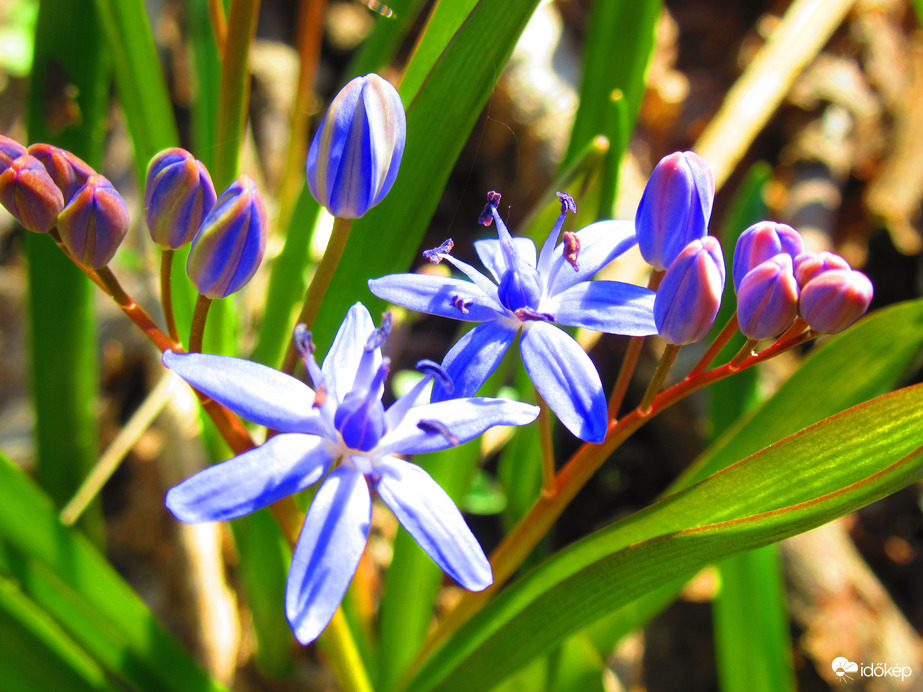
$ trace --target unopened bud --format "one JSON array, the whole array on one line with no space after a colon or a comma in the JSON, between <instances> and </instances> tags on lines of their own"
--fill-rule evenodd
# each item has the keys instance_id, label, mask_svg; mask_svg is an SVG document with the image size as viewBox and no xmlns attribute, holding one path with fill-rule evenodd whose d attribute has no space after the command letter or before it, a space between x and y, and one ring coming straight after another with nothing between
<instances>
[{"instance_id":1,"label":"unopened bud","mask_svg":"<svg viewBox=\"0 0 923 692\"><path fill-rule=\"evenodd\" d=\"M391 188L398 172L406 138L406 118L402 102L395 88L380 76L373 73L351 80L335 97L316 132L307 157L306 171L308 186L315 199L338 218L358 218L383 200Z\"/></svg>"},{"instance_id":2,"label":"unopened bud","mask_svg":"<svg viewBox=\"0 0 923 692\"><path fill-rule=\"evenodd\" d=\"M846 329L867 311L873 297L874 290L871 282L865 274L855 270L835 269L824 272L807 283L802 289L799 304L799 313L814 331L821 333L837 333Z\"/></svg>"},{"instance_id":3,"label":"unopened bud","mask_svg":"<svg viewBox=\"0 0 923 692\"><path fill-rule=\"evenodd\" d=\"M780 253L751 269L743 278L738 289L738 321L741 332L750 339L759 340L776 336L790 326L797 315L799 290L793 274L793 264L791 256L785 253Z\"/></svg>"},{"instance_id":4,"label":"unopened bud","mask_svg":"<svg viewBox=\"0 0 923 692\"><path fill-rule=\"evenodd\" d=\"M831 252L822 252L818 253L801 253L795 258L794 267L794 274L799 286L804 287L810 281L826 271L837 269L851 270L850 264L842 257Z\"/></svg>"},{"instance_id":5,"label":"unopened bud","mask_svg":"<svg viewBox=\"0 0 923 692\"><path fill-rule=\"evenodd\" d=\"M789 225L768 221L761 221L751 226L741 233L736 243L733 265L733 274L735 290L739 290L741 282L746 274L755 267L781 253L787 254L793 259L803 251L803 241L799 233Z\"/></svg>"},{"instance_id":6,"label":"unopened bud","mask_svg":"<svg viewBox=\"0 0 923 692\"><path fill-rule=\"evenodd\" d=\"M635 221L639 249L646 262L661 271L667 269L683 249L692 241L706 236L715 193L715 183L713 173L705 160L693 152L677 152L663 158L654 169L648 181L638 208Z\"/></svg>"},{"instance_id":7,"label":"unopened bud","mask_svg":"<svg viewBox=\"0 0 923 692\"><path fill-rule=\"evenodd\" d=\"M145 212L148 228L153 241L163 248L175 250L189 243L216 201L216 193L210 176L203 163L186 150L179 148L172 148L162 151L152 158L148 166L145 193Z\"/></svg>"},{"instance_id":8,"label":"unopened bud","mask_svg":"<svg viewBox=\"0 0 923 692\"><path fill-rule=\"evenodd\" d=\"M63 195L40 161L28 154L24 154L13 160L10 164L0 175L0 202L20 224L28 230L41 233L47 232L56 225L58 215L64 207Z\"/></svg>"},{"instance_id":9,"label":"unopened bud","mask_svg":"<svg viewBox=\"0 0 923 692\"><path fill-rule=\"evenodd\" d=\"M108 264L122 241L128 229L130 219L124 200L107 179L100 175L93 173L65 207L58 219L58 230L65 245L78 261L93 269L98 269Z\"/></svg>"},{"instance_id":10,"label":"unopened bud","mask_svg":"<svg viewBox=\"0 0 923 692\"><path fill-rule=\"evenodd\" d=\"M713 324L719 310L725 279L725 266L719 241L711 235L691 242L679 254L667 270L658 288L654 302L654 319L659 333L669 344L680 345L697 342L706 336Z\"/></svg>"},{"instance_id":11,"label":"unopened bud","mask_svg":"<svg viewBox=\"0 0 923 692\"><path fill-rule=\"evenodd\" d=\"M13 161L24 154L28 153L25 147L18 142L4 135L0 135L0 172L8 168Z\"/></svg>"},{"instance_id":12,"label":"unopened bud","mask_svg":"<svg viewBox=\"0 0 923 692\"><path fill-rule=\"evenodd\" d=\"M54 145L42 143L31 144L28 150L29 154L40 160L53 181L61 191L66 205L95 172L92 167L70 152Z\"/></svg>"},{"instance_id":13,"label":"unopened bud","mask_svg":"<svg viewBox=\"0 0 923 692\"><path fill-rule=\"evenodd\" d=\"M265 249L267 231L266 208L253 180L242 174L218 199L195 235L187 262L187 273L200 294L212 299L226 297L243 287L253 276L262 260Z\"/></svg>"}]
</instances>

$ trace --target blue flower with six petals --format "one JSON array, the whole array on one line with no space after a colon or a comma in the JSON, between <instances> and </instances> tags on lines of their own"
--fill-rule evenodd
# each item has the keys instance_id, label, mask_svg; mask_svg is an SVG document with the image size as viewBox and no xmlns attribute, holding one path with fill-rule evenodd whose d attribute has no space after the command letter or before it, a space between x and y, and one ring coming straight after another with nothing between
<instances>
[{"instance_id":1,"label":"blue flower with six petals","mask_svg":"<svg viewBox=\"0 0 923 692\"><path fill-rule=\"evenodd\" d=\"M201 392L250 421L280 432L258 447L202 471L168 491L165 504L179 520L190 523L235 519L322 481L309 510L296 545L286 588L286 614L297 638L305 645L318 637L333 616L351 580L366 544L371 516L371 489L375 490L405 528L436 563L463 587L478 592L493 583L490 565L452 500L423 469L396 456L441 450L471 440L495 425L524 425L537 418L537 406L497 398L470 398L413 406L431 377L441 378L450 390L451 384L440 367L426 360L417 365L427 376L385 410L381 398L390 363L379 349L389 330L388 319L377 331L366 308L358 303L350 309L322 366L316 364L309 332L296 329L296 340L315 389L279 371L239 358L192 353L164 352L163 363Z\"/></svg>"},{"instance_id":2,"label":"blue flower with six petals","mask_svg":"<svg viewBox=\"0 0 923 692\"><path fill-rule=\"evenodd\" d=\"M451 255L452 239L423 255L432 262L449 261L472 281L421 274L396 274L368 281L371 291L380 298L422 312L480 324L463 336L444 358L442 366L455 386L454 395L438 382L434 383L432 402L473 395L496 368L521 327L521 359L539 394L572 433L589 442L602 442L607 426L607 406L598 373L589 357L574 339L552 323L622 335L643 336L657 333L653 318L654 291L615 281L589 281L602 268L637 242L631 221L601 221L574 233L565 232L562 244L557 241L567 213L577 211L571 196L560 193L562 211L537 258L535 244L529 238L512 238L496 209L501 195L491 192L479 222L487 226L495 220L499 238L475 241L475 251L495 281Z\"/></svg>"}]
</instances>

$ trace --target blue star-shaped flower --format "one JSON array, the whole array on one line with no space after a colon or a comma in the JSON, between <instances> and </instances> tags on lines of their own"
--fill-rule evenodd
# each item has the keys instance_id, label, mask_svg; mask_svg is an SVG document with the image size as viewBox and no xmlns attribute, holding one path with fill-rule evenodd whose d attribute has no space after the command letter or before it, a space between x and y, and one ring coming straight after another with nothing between
<instances>
[{"instance_id":1,"label":"blue star-shaped flower","mask_svg":"<svg viewBox=\"0 0 923 692\"><path fill-rule=\"evenodd\" d=\"M374 295L410 309L456 319L482 323L463 336L444 358L442 365L455 385L454 396L473 396L497 366L521 327L521 359L539 394L571 432L585 441L602 442L607 426L607 407L599 376L590 358L574 339L551 323L617 334L643 336L657 333L653 318L653 291L617 281L589 281L605 265L637 243L631 221L601 221L574 233L565 232L563 243L556 243L567 213L577 211L572 197L558 192L563 208L536 261L536 247L529 238L512 238L496 209L501 195L491 192L479 222L487 226L496 221L499 238L475 241L475 250L495 281L451 255L452 239L423 255L432 262L449 261L472 281L419 274L391 275L368 281ZM443 401L453 395L438 383L434 384L432 401Z\"/></svg>"},{"instance_id":2,"label":"blue star-shaped flower","mask_svg":"<svg viewBox=\"0 0 923 692\"><path fill-rule=\"evenodd\" d=\"M452 388L440 366L425 360L417 365L428 375L386 410L380 400L390 363L379 350L389 330L388 319L377 331L366 308L358 303L350 309L321 368L315 362L309 333L296 330L296 341L315 389L282 372L242 359L213 355L165 352L163 362L193 387L250 421L280 432L263 444L228 461L205 469L168 491L165 504L179 520L190 523L234 519L306 488L324 478L309 509L295 549L286 589L286 614L297 638L306 645L318 637L333 616L353 576L366 543L371 515L371 488L376 490L404 527L439 566L466 589L480 591L493 583L490 565L451 499L422 468L394 456L440 450L471 440L495 425L523 425L535 420L539 409L528 404L497 398L466 398L418 406L413 405L430 379L436 377Z\"/></svg>"}]
</instances>

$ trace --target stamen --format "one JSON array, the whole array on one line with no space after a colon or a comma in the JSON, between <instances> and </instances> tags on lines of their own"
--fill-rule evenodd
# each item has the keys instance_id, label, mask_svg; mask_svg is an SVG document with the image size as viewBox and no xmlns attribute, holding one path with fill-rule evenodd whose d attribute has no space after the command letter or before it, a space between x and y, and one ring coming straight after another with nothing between
<instances>
[{"instance_id":1,"label":"stamen","mask_svg":"<svg viewBox=\"0 0 923 692\"><path fill-rule=\"evenodd\" d=\"M454 242L450 237L437 247L423 251L423 257L433 264L438 264L441 262L445 255L449 255L454 246Z\"/></svg>"},{"instance_id":2,"label":"stamen","mask_svg":"<svg viewBox=\"0 0 923 692\"><path fill-rule=\"evenodd\" d=\"M478 223L485 226L489 227L493 220L493 211L499 204L501 197L500 193L493 191L489 191L487 195L487 203L478 218Z\"/></svg>"},{"instance_id":3,"label":"stamen","mask_svg":"<svg viewBox=\"0 0 923 692\"><path fill-rule=\"evenodd\" d=\"M421 419L417 424L418 428L425 432L432 433L436 433L442 435L452 446L456 446L458 443L458 438L450 432L446 425L438 421L429 419Z\"/></svg>"},{"instance_id":4,"label":"stamen","mask_svg":"<svg viewBox=\"0 0 923 692\"><path fill-rule=\"evenodd\" d=\"M452 394L454 390L454 384L451 378L443 367L432 360L424 359L417 362L415 367L419 371L434 378L438 378L448 394Z\"/></svg>"},{"instance_id":5,"label":"stamen","mask_svg":"<svg viewBox=\"0 0 923 692\"><path fill-rule=\"evenodd\" d=\"M325 402L327 398L327 391L325 385L321 384L315 389L315 396L313 404L313 408L318 408L322 406Z\"/></svg>"},{"instance_id":6,"label":"stamen","mask_svg":"<svg viewBox=\"0 0 923 692\"><path fill-rule=\"evenodd\" d=\"M558 191L556 194L561 201L561 214L574 213L577 211L575 202L572 196L567 193Z\"/></svg>"},{"instance_id":7,"label":"stamen","mask_svg":"<svg viewBox=\"0 0 923 692\"><path fill-rule=\"evenodd\" d=\"M526 321L541 321L554 322L554 317L551 313L538 312L538 311L528 307L523 307L516 310L514 314L521 320Z\"/></svg>"},{"instance_id":8,"label":"stamen","mask_svg":"<svg viewBox=\"0 0 923 692\"><path fill-rule=\"evenodd\" d=\"M391 332L392 326L392 317L390 311L383 313L381 326L370 335L364 348L365 352L370 352L384 344Z\"/></svg>"},{"instance_id":9,"label":"stamen","mask_svg":"<svg viewBox=\"0 0 923 692\"><path fill-rule=\"evenodd\" d=\"M579 238L575 232L565 231L563 237L564 246L563 251L564 257L575 271L579 271L578 257L580 248L580 242Z\"/></svg>"},{"instance_id":10,"label":"stamen","mask_svg":"<svg viewBox=\"0 0 923 692\"><path fill-rule=\"evenodd\" d=\"M305 323L298 323L294 330L293 339L295 347L300 357L304 358L314 353L316 347L313 343L311 333L307 328Z\"/></svg>"},{"instance_id":11,"label":"stamen","mask_svg":"<svg viewBox=\"0 0 923 692\"><path fill-rule=\"evenodd\" d=\"M469 314L469 307L472 303L472 301L463 299L461 296L456 295L452 297L451 302L452 305L460 310L462 314Z\"/></svg>"}]
</instances>

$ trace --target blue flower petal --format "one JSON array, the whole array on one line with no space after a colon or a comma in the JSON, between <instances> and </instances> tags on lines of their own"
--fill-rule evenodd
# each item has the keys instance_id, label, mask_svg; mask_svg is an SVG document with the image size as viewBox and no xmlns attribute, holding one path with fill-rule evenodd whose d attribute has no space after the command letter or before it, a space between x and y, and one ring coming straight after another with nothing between
<instances>
[{"instance_id":1,"label":"blue flower petal","mask_svg":"<svg viewBox=\"0 0 923 692\"><path fill-rule=\"evenodd\" d=\"M226 520L243 516L308 487L320 479L333 459L326 440L316 436L292 433L275 435L262 445L220 464L209 467L169 490L165 502L166 506L179 520L189 523Z\"/></svg>"},{"instance_id":2,"label":"blue flower petal","mask_svg":"<svg viewBox=\"0 0 923 692\"><path fill-rule=\"evenodd\" d=\"M607 220L592 224L576 232L579 243L578 263L580 268L576 272L564 257L564 243L559 244L555 249L546 282L546 295L554 296L579 283L590 279L601 269L616 257L622 254L636 244L634 225L631 221Z\"/></svg>"},{"instance_id":3,"label":"blue flower petal","mask_svg":"<svg viewBox=\"0 0 923 692\"><path fill-rule=\"evenodd\" d=\"M449 400L411 408L399 424L382 438L378 449L388 453L413 454L436 451L469 441L495 425L524 425L530 423L538 416L539 408L533 405L501 398L476 397ZM423 429L418 426L419 421L434 421L443 426L453 439L431 429Z\"/></svg>"},{"instance_id":4,"label":"blue flower petal","mask_svg":"<svg viewBox=\"0 0 923 692\"><path fill-rule=\"evenodd\" d=\"M403 526L430 557L450 576L463 587L472 591L481 591L493 583L492 569L483 551L448 494L421 467L392 457L385 457L375 465L382 473L376 485L379 494Z\"/></svg>"},{"instance_id":5,"label":"blue flower petal","mask_svg":"<svg viewBox=\"0 0 923 692\"><path fill-rule=\"evenodd\" d=\"M431 401L436 402L454 398L461 398L473 396L499 364L519 328L518 324L506 319L500 319L480 324L463 336L446 355L442 364L454 385L454 390L450 395L437 379L434 383Z\"/></svg>"},{"instance_id":6,"label":"blue flower petal","mask_svg":"<svg viewBox=\"0 0 923 692\"><path fill-rule=\"evenodd\" d=\"M371 498L364 476L351 466L341 466L328 475L319 489L310 507L294 552L286 588L285 606L287 618L298 640L305 645L316 639L326 627L337 609L355 572L366 544L371 516Z\"/></svg>"},{"instance_id":7,"label":"blue flower petal","mask_svg":"<svg viewBox=\"0 0 923 692\"><path fill-rule=\"evenodd\" d=\"M362 304L357 302L349 310L337 333L334 341L321 367L328 396L338 403L351 390L364 352L364 348L375 327L370 314ZM381 362L380 349L376 349L375 359L371 366L376 371Z\"/></svg>"},{"instance_id":8,"label":"blue flower petal","mask_svg":"<svg viewBox=\"0 0 923 692\"><path fill-rule=\"evenodd\" d=\"M556 323L566 326L581 327L607 333L634 336L656 335L657 331L653 316L654 292L646 288L620 282L596 280L578 284L555 296L542 302L539 310L553 314Z\"/></svg>"},{"instance_id":9,"label":"blue flower petal","mask_svg":"<svg viewBox=\"0 0 923 692\"><path fill-rule=\"evenodd\" d=\"M604 439L608 420L607 406L598 373L589 357L576 341L563 331L548 323L535 321L525 330L521 339L521 354L523 363L539 393L561 421L573 434L585 441L597 443Z\"/></svg>"},{"instance_id":10,"label":"blue flower petal","mask_svg":"<svg viewBox=\"0 0 923 692\"><path fill-rule=\"evenodd\" d=\"M410 273L390 275L377 279L368 280L369 288L374 295L395 304L417 311L465 321L481 322L494 319L505 312L501 305L487 296L473 283L458 279Z\"/></svg>"},{"instance_id":11,"label":"blue flower petal","mask_svg":"<svg viewBox=\"0 0 923 692\"><path fill-rule=\"evenodd\" d=\"M490 271L494 278L498 283L508 265L498 238L488 238L475 241L474 246L477 253L484 266ZM536 248L534 243L530 238L522 237L512 237L512 242L520 258L531 266L536 267Z\"/></svg>"},{"instance_id":12,"label":"blue flower petal","mask_svg":"<svg viewBox=\"0 0 923 692\"><path fill-rule=\"evenodd\" d=\"M195 353L175 353L166 350L162 358L164 364L196 389L248 420L275 430L315 434L322 434L323 429L319 414L313 407L314 391L293 377L268 367L242 359L224 356Z\"/></svg>"}]
</instances>

